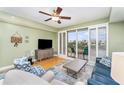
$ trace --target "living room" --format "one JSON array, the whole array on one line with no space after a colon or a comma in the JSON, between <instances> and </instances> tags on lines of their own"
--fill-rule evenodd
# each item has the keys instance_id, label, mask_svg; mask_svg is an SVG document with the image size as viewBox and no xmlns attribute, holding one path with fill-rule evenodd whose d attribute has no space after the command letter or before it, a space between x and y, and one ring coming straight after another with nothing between
<instances>
[{"instance_id":1,"label":"living room","mask_svg":"<svg viewBox=\"0 0 124 93\"><path fill-rule=\"evenodd\" d=\"M121 73L121 71L115 73L111 70L111 65L112 63L113 69L117 68L113 66L112 61L116 61L120 56L119 55L123 54L124 48L123 41L124 17L124 8L120 7L0 7L0 24L1 50L0 55L1 59L0 68L0 78L1 84L10 85L42 85L46 84L52 85L50 84L61 85L65 84L68 85L117 85L123 84L123 80L120 74L120 77L116 77L116 73ZM100 57L104 60L108 60L106 61L110 63L104 63L106 64L110 66L110 67L105 67L97 62L101 59L98 58ZM26 70L30 68L22 67L26 65L30 65L31 69L35 69L38 73L34 73ZM118 64L121 70L124 67L120 67L123 63ZM25 81L22 79L21 81L20 74L23 79L25 76ZM49 58L48 53L52 53ZM57 16L57 20L53 18ZM40 80L41 76L44 80ZM47 55L44 50L48 52ZM21 68L17 67L23 65ZM82 14L80 11L77 10L82 10ZM122 62L123 59L119 58ZM28 64L26 61L23 60L28 60ZM113 74L113 77L110 76ZM109 72L113 72L112 74ZM16 81L13 80L16 79Z\"/></svg>"}]
</instances>

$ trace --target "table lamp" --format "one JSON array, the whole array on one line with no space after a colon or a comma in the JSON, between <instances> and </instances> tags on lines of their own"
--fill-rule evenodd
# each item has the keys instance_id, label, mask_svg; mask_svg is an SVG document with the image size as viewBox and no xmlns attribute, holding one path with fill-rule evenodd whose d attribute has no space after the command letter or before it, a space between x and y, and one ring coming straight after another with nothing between
<instances>
[{"instance_id":1,"label":"table lamp","mask_svg":"<svg viewBox=\"0 0 124 93\"><path fill-rule=\"evenodd\" d=\"M124 52L113 52L112 55L112 60L111 71L111 75L114 80L120 84L122 84L123 86L124 82Z\"/></svg>"}]
</instances>

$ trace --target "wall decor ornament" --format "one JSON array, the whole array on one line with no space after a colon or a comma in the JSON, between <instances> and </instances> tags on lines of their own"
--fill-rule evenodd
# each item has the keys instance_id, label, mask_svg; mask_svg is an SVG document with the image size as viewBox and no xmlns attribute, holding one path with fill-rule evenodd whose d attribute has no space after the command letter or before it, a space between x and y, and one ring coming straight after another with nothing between
<instances>
[{"instance_id":1,"label":"wall decor ornament","mask_svg":"<svg viewBox=\"0 0 124 93\"><path fill-rule=\"evenodd\" d=\"M25 36L25 43L29 43L29 36Z\"/></svg>"},{"instance_id":2,"label":"wall decor ornament","mask_svg":"<svg viewBox=\"0 0 124 93\"><path fill-rule=\"evenodd\" d=\"M14 43L14 47L17 47L18 45L18 43L22 43L22 39L21 35L17 32L11 36L11 43Z\"/></svg>"}]
</instances>

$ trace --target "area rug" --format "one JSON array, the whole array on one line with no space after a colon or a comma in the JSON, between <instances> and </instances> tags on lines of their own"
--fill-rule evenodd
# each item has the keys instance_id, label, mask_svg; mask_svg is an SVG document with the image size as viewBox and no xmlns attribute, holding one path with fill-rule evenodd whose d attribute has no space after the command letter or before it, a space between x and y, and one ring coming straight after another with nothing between
<instances>
[{"instance_id":1,"label":"area rug","mask_svg":"<svg viewBox=\"0 0 124 93\"><path fill-rule=\"evenodd\" d=\"M55 68L53 68L49 69L49 70L53 71L55 75L55 79L59 80L65 83L72 85L75 83L76 83L76 79L73 78L60 70Z\"/></svg>"},{"instance_id":2,"label":"area rug","mask_svg":"<svg viewBox=\"0 0 124 93\"><path fill-rule=\"evenodd\" d=\"M76 79L67 74L65 67L64 69L63 66L64 64L71 61L72 60L66 60L64 61L60 64L57 65L52 68L48 69L51 70L54 72L55 76L55 78L59 80L68 84L73 85L77 82L84 82L82 83L87 84L87 81L91 76L93 69L94 66L87 64L85 67L85 71L82 69L78 75L78 78Z\"/></svg>"}]
</instances>

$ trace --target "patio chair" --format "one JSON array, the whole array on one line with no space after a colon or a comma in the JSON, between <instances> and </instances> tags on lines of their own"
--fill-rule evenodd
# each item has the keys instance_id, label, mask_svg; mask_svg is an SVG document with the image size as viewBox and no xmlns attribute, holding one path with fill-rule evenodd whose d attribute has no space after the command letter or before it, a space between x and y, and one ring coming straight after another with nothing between
<instances>
[{"instance_id":1,"label":"patio chair","mask_svg":"<svg viewBox=\"0 0 124 93\"><path fill-rule=\"evenodd\" d=\"M86 58L88 55L88 46L87 46L83 48L83 59L86 60L88 59Z\"/></svg>"}]
</instances>

